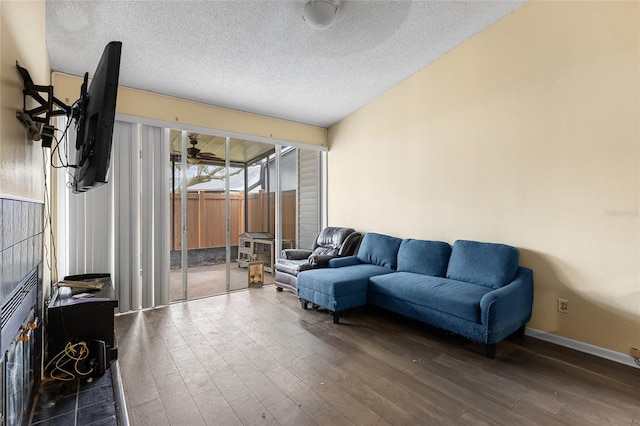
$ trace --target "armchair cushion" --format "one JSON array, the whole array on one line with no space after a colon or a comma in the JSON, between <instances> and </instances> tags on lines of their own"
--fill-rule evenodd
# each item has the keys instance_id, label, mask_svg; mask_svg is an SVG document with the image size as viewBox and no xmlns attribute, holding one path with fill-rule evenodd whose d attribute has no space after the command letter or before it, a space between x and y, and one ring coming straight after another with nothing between
<instances>
[{"instance_id":1,"label":"armchair cushion","mask_svg":"<svg viewBox=\"0 0 640 426\"><path fill-rule=\"evenodd\" d=\"M310 250L300 249L284 249L286 250L282 250L282 257L286 259L293 260L299 260L308 259L311 254L314 253Z\"/></svg>"},{"instance_id":2,"label":"armchair cushion","mask_svg":"<svg viewBox=\"0 0 640 426\"><path fill-rule=\"evenodd\" d=\"M309 259L305 258L306 259L278 259L275 265L276 272L282 272L290 275L297 276L299 272L306 270L311 269L312 265L310 264Z\"/></svg>"}]
</instances>

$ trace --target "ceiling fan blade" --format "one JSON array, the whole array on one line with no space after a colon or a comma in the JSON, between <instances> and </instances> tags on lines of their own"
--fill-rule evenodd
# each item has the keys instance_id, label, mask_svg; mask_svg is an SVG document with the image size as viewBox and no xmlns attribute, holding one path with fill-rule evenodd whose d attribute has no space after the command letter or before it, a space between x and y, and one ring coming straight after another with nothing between
<instances>
[{"instance_id":1,"label":"ceiling fan blade","mask_svg":"<svg viewBox=\"0 0 640 426\"><path fill-rule=\"evenodd\" d=\"M215 160L222 161L222 159L218 157L214 154L206 152L202 152L199 154L199 158L204 159L211 160Z\"/></svg>"}]
</instances>

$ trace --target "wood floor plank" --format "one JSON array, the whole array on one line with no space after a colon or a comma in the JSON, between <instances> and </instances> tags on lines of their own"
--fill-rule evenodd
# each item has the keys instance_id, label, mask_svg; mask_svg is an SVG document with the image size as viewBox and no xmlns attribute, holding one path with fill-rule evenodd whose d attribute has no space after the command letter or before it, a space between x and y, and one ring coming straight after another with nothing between
<instances>
[{"instance_id":1,"label":"wood floor plank","mask_svg":"<svg viewBox=\"0 0 640 426\"><path fill-rule=\"evenodd\" d=\"M241 380L229 366L224 368L221 368L214 371L208 370L209 375L213 380L217 388L223 395L227 401L230 401L248 394L251 393L249 389Z\"/></svg>"},{"instance_id":2,"label":"wood floor plank","mask_svg":"<svg viewBox=\"0 0 640 426\"><path fill-rule=\"evenodd\" d=\"M511 410L507 410L504 405L499 404L478 394L472 387L465 387L466 382L457 383L455 380L451 381L447 371L443 375L441 371L433 372L425 369L416 375L416 379L429 384L438 389L448 397L452 404L457 404L463 407L470 407L459 417L457 421L463 418L474 419L477 417L481 423L483 418L493 419L493 424L508 426L515 424L521 425L532 424L536 423L514 414Z\"/></svg>"},{"instance_id":3,"label":"wood floor plank","mask_svg":"<svg viewBox=\"0 0 640 426\"><path fill-rule=\"evenodd\" d=\"M288 425L311 426L316 426L316 423L295 403L291 399L287 398L280 402L269 407L268 408L269 412L273 415L274 419L281 425L283 424Z\"/></svg>"},{"instance_id":4,"label":"wood floor plank","mask_svg":"<svg viewBox=\"0 0 640 426\"><path fill-rule=\"evenodd\" d=\"M183 369L180 373L186 386L192 396L193 395L215 388L216 386L214 382L204 368L196 367L192 369Z\"/></svg>"},{"instance_id":5,"label":"wood floor plank","mask_svg":"<svg viewBox=\"0 0 640 426\"><path fill-rule=\"evenodd\" d=\"M267 375L261 372L259 372L241 380L249 388L254 395L264 406L268 408L288 398L286 394L281 390L278 387Z\"/></svg>"},{"instance_id":6,"label":"wood floor plank","mask_svg":"<svg viewBox=\"0 0 640 426\"><path fill-rule=\"evenodd\" d=\"M355 426L355 425L335 409L330 407L313 417L314 422L320 426Z\"/></svg>"},{"instance_id":7,"label":"wood floor plank","mask_svg":"<svg viewBox=\"0 0 640 426\"><path fill-rule=\"evenodd\" d=\"M423 420L415 415L415 413L410 412L402 408L392 401L383 396L379 393L380 388L374 389L364 384L352 376L344 376L342 379L333 382L338 386L347 392L383 419L389 424L396 425L413 425L420 424Z\"/></svg>"},{"instance_id":8,"label":"wood floor plank","mask_svg":"<svg viewBox=\"0 0 640 426\"><path fill-rule=\"evenodd\" d=\"M519 401L519 394L508 393L485 378L479 378L475 376L476 369L471 365L451 365L444 361L451 361L450 355L443 355L435 358L433 362L429 362L422 365L424 369L447 378L450 381L460 386L471 390L476 394L487 400L491 401L498 405L502 406L506 409L510 409Z\"/></svg>"},{"instance_id":9,"label":"wood floor plank","mask_svg":"<svg viewBox=\"0 0 640 426\"><path fill-rule=\"evenodd\" d=\"M157 398L152 400L133 406L128 410L130 418L130 423L139 426L160 426L169 425L169 421L166 414L160 398Z\"/></svg>"},{"instance_id":10,"label":"wood floor plank","mask_svg":"<svg viewBox=\"0 0 640 426\"><path fill-rule=\"evenodd\" d=\"M309 417L313 417L326 409L330 406L320 395L307 386L304 382L288 371L285 367L282 366L271 370L265 373L284 393L306 413Z\"/></svg>"},{"instance_id":11,"label":"wood floor plank","mask_svg":"<svg viewBox=\"0 0 640 426\"><path fill-rule=\"evenodd\" d=\"M523 417L520 417L514 414L509 414L503 417L497 417L495 413L489 414L485 412L481 412L471 408L456 420L456 425L477 426L497 426L526 425L539 425L552 426L557 423L540 423L528 421Z\"/></svg>"},{"instance_id":12,"label":"wood floor plank","mask_svg":"<svg viewBox=\"0 0 640 426\"><path fill-rule=\"evenodd\" d=\"M633 416L628 412L624 412L617 407L613 407L596 400L589 399L577 400L575 402L565 404L558 413L558 417L569 419L579 419L582 421L596 424L619 425L623 425L627 426L631 424L633 420Z\"/></svg>"},{"instance_id":13,"label":"wood floor plank","mask_svg":"<svg viewBox=\"0 0 640 426\"><path fill-rule=\"evenodd\" d=\"M154 378L144 356L138 356L140 357L130 358L121 363L121 374L123 378L123 385L126 397L128 406L136 406L140 404L149 402L160 397Z\"/></svg>"},{"instance_id":14,"label":"wood floor plank","mask_svg":"<svg viewBox=\"0 0 640 426\"><path fill-rule=\"evenodd\" d=\"M577 418L570 419L561 415L557 415L561 412L559 409L557 414L553 414L546 410L540 407L540 405L531 401L521 400L516 405L513 410L514 413L528 419L535 419L540 424L548 425L569 426L576 423ZM597 426L598 424L587 421L583 419L581 422L584 426Z\"/></svg>"},{"instance_id":15,"label":"wood floor plank","mask_svg":"<svg viewBox=\"0 0 640 426\"><path fill-rule=\"evenodd\" d=\"M334 381L338 381L349 375L359 380L364 384L370 387L378 389L381 395L386 399L394 402L409 391L396 383L399 381L391 379L392 375L381 374L377 369L354 353L352 357L346 357L334 363L327 362L319 356L315 355L306 359L314 363L315 367L325 375L329 376ZM379 362L378 367L382 368L383 364Z\"/></svg>"},{"instance_id":16,"label":"wood floor plank","mask_svg":"<svg viewBox=\"0 0 640 426\"><path fill-rule=\"evenodd\" d=\"M347 392L328 379L324 378L320 375L316 375L309 378L304 381L311 389L325 400L334 408L348 419L356 424L363 425L372 425L379 421L381 417Z\"/></svg>"},{"instance_id":17,"label":"wood floor plank","mask_svg":"<svg viewBox=\"0 0 640 426\"><path fill-rule=\"evenodd\" d=\"M237 426L242 425L242 423L224 397L217 388L213 388L193 396L193 398L200 413L207 425L220 425Z\"/></svg>"},{"instance_id":18,"label":"wood floor plank","mask_svg":"<svg viewBox=\"0 0 640 426\"><path fill-rule=\"evenodd\" d=\"M247 426L262 425L271 425L275 426L279 424L277 420L273 416L257 399L253 394L247 394L228 402L242 423L242 424Z\"/></svg>"},{"instance_id":19,"label":"wood floor plank","mask_svg":"<svg viewBox=\"0 0 640 426\"><path fill-rule=\"evenodd\" d=\"M170 353L160 338L154 337L153 340L159 340L161 344L154 344L152 348L145 347L144 355L147 361L150 370L153 377L159 377L178 372L178 369Z\"/></svg>"},{"instance_id":20,"label":"wood floor plank","mask_svg":"<svg viewBox=\"0 0 640 426\"><path fill-rule=\"evenodd\" d=\"M206 424L192 396L187 392L171 393L169 392L162 396L161 397L162 404L170 424L177 426L198 426Z\"/></svg>"}]
</instances>

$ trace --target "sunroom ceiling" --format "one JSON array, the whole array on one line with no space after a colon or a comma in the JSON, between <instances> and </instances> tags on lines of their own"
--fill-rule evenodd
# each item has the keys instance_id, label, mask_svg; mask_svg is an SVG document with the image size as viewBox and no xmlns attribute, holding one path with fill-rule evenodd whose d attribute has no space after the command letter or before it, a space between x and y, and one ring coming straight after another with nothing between
<instances>
[{"instance_id":1,"label":"sunroom ceiling","mask_svg":"<svg viewBox=\"0 0 640 426\"><path fill-rule=\"evenodd\" d=\"M274 150L273 145L240 139L230 138L230 154L229 158L231 163L241 163L245 164L253 162L254 160L262 158ZM212 154L221 159L225 159L225 150L226 138L222 136L216 136L190 132L186 136L193 135L197 141L195 147L201 150L201 152ZM177 130L170 130L170 150L172 155L179 157L182 151L182 132ZM192 146L187 137L187 148Z\"/></svg>"}]
</instances>

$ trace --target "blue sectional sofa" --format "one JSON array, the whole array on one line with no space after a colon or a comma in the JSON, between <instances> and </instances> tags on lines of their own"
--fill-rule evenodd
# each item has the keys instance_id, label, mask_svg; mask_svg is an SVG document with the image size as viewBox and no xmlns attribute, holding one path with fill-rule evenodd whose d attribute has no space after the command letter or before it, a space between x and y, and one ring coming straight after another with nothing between
<instances>
[{"instance_id":1,"label":"blue sectional sofa","mask_svg":"<svg viewBox=\"0 0 640 426\"><path fill-rule=\"evenodd\" d=\"M369 232L364 237L356 255L330 260L330 268L300 272L298 279L298 295L303 309L307 309L309 303L325 308L332 312L334 322L338 324L342 311L365 305L374 305L449 331L484 344L486 355L493 358L497 343L514 333L524 333L524 326L531 318L533 295L533 273L530 269L519 266L519 253L516 248L502 244L457 240L452 246L445 242L398 238Z\"/></svg>"}]
</instances>

